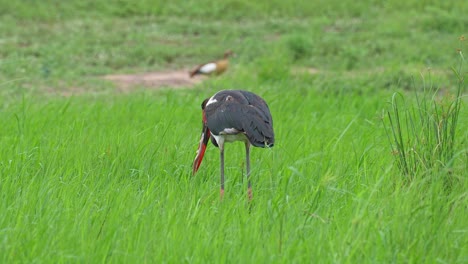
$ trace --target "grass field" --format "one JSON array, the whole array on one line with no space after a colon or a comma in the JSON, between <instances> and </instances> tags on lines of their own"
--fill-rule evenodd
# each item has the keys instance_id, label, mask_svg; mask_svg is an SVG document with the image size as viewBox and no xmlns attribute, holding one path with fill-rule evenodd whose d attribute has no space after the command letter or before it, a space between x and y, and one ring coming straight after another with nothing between
<instances>
[{"instance_id":1,"label":"grass field","mask_svg":"<svg viewBox=\"0 0 468 264\"><path fill-rule=\"evenodd\" d=\"M466 106L466 82L458 81L468 75L463 55L468 53L468 12L468 2L455 5L449 1L364 1L351 3L340 1L227 1L43 1L1 1L0 14L0 263L427 263L468 263L468 110ZM226 193L223 201L219 200L219 151L211 144L197 176L191 177L191 167L201 132L201 101L221 89L246 89L261 95L269 104L274 121L276 143L273 149L252 149L253 202L247 200L243 143L226 145ZM399 94L410 109L419 110L416 96L426 94L425 100L439 109L434 116L442 118L456 99L460 106L449 160L431 159L428 167L422 166L409 175L402 171L396 158L401 154L392 147L389 114L395 94ZM187 70L201 62L218 57L227 49L235 50L229 71L218 77L205 79L197 85L180 89L146 87L139 84L124 93L101 77L108 74ZM423 153L416 152L416 165L423 155L434 156L440 146L436 143L433 149L425 148ZM401 121L406 128L413 121ZM458 79L452 68L461 74Z\"/></svg>"}]
</instances>

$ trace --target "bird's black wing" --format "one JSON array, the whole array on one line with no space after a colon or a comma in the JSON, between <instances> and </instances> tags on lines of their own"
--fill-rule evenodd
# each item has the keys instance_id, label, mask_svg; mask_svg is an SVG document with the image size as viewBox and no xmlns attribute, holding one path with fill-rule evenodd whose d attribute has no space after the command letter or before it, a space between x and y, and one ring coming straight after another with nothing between
<instances>
[{"instance_id":1,"label":"bird's black wing","mask_svg":"<svg viewBox=\"0 0 468 264\"><path fill-rule=\"evenodd\" d=\"M239 91L244 97L247 101L249 105L253 105L263 113L265 120L267 120L273 127L273 122L269 108L267 104L262 98L252 92L240 90Z\"/></svg>"},{"instance_id":2,"label":"bird's black wing","mask_svg":"<svg viewBox=\"0 0 468 264\"><path fill-rule=\"evenodd\" d=\"M242 93L244 100L231 100L223 101L212 111L207 111L207 120L210 131L217 135L227 129L233 128L244 133L247 137L252 145L259 147L271 147L274 143L274 135L272 118L269 110L264 100L252 93L246 92L246 94Z\"/></svg>"}]
</instances>

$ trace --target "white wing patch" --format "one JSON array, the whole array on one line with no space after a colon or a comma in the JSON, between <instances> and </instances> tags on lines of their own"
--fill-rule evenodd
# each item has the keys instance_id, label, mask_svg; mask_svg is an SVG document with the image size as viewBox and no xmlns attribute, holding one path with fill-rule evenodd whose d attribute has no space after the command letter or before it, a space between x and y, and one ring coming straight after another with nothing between
<instances>
[{"instance_id":1,"label":"white wing patch","mask_svg":"<svg viewBox=\"0 0 468 264\"><path fill-rule=\"evenodd\" d=\"M224 134L216 135L212 134L213 137L219 145L224 143L225 142L233 142L238 141L245 142L249 142L245 134L241 133L237 134L230 135Z\"/></svg>"},{"instance_id":2,"label":"white wing patch","mask_svg":"<svg viewBox=\"0 0 468 264\"><path fill-rule=\"evenodd\" d=\"M234 128L226 128L221 132L219 133L221 134L238 134L240 131Z\"/></svg>"},{"instance_id":3,"label":"white wing patch","mask_svg":"<svg viewBox=\"0 0 468 264\"><path fill-rule=\"evenodd\" d=\"M211 73L215 71L217 66L216 63L208 63L204 65L199 69L199 72L206 74L207 74Z\"/></svg>"},{"instance_id":4,"label":"white wing patch","mask_svg":"<svg viewBox=\"0 0 468 264\"><path fill-rule=\"evenodd\" d=\"M217 101L214 97L216 96L212 96L208 101L205 106L205 107L213 103L216 103Z\"/></svg>"}]
</instances>

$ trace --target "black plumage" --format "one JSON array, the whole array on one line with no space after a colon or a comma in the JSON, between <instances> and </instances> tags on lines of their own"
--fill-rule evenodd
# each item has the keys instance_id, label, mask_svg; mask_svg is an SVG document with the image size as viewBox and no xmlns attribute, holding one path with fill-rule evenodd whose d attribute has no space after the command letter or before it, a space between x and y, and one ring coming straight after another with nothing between
<instances>
[{"instance_id":1,"label":"black plumage","mask_svg":"<svg viewBox=\"0 0 468 264\"><path fill-rule=\"evenodd\" d=\"M273 122L269 108L265 101L257 95L251 92L240 90L224 90L216 94L211 98L204 101L203 109L204 109L207 121L207 126L213 135L221 135L227 129L233 128L241 133L245 134L251 144L257 147L272 147L274 144L274 139ZM210 104L206 105L211 99L213 101Z\"/></svg>"}]
</instances>

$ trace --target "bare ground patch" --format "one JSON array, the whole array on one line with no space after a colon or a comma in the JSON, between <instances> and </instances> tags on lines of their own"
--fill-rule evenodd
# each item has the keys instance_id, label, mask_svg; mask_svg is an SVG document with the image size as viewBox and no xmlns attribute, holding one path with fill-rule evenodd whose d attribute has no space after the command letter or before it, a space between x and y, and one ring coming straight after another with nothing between
<instances>
[{"instance_id":1,"label":"bare ground patch","mask_svg":"<svg viewBox=\"0 0 468 264\"><path fill-rule=\"evenodd\" d=\"M203 77L191 78L189 77L188 70L180 70L176 71L156 72L141 73L135 74L115 74L103 76L104 79L111 81L115 84L120 91L124 92L128 92L138 87L142 87L154 89L167 88L189 88L202 81Z\"/></svg>"}]
</instances>

